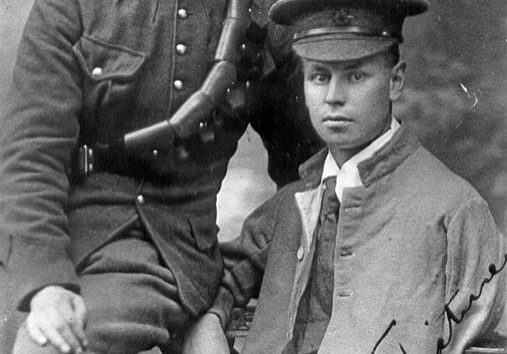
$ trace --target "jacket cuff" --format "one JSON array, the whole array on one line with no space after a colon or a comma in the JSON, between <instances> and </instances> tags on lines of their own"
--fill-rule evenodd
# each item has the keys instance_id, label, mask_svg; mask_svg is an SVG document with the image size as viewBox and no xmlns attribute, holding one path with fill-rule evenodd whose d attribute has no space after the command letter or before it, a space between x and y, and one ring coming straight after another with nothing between
<instances>
[{"instance_id":1,"label":"jacket cuff","mask_svg":"<svg viewBox=\"0 0 507 354\"><path fill-rule=\"evenodd\" d=\"M222 329L226 330L229 324L231 317L232 309L234 304L234 300L232 295L225 287L220 287L214 302L210 308L207 312L212 313L219 317L221 323Z\"/></svg>"},{"instance_id":2,"label":"jacket cuff","mask_svg":"<svg viewBox=\"0 0 507 354\"><path fill-rule=\"evenodd\" d=\"M10 245L10 251L6 265L9 275L13 299L17 304L17 309L24 312L30 310L30 302L33 296L39 291L45 287L51 285L58 285L75 292L79 292L78 278L75 270L74 263L69 259L66 248L59 245L42 245L36 241L28 242L22 239L12 238Z\"/></svg>"}]
</instances>

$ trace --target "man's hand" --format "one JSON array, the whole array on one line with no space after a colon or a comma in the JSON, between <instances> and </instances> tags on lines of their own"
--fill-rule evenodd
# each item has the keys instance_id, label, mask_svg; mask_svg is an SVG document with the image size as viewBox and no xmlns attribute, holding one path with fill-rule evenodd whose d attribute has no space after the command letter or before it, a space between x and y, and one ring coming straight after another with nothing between
<instances>
[{"instance_id":1,"label":"man's hand","mask_svg":"<svg viewBox=\"0 0 507 354\"><path fill-rule=\"evenodd\" d=\"M63 354L72 353L81 354L88 343L84 330L87 317L87 310L82 297L59 286L49 286L38 292L31 300L31 310L26 322L27 331L30 336L38 345L43 346L51 344Z\"/></svg>"},{"instance_id":2,"label":"man's hand","mask_svg":"<svg viewBox=\"0 0 507 354\"><path fill-rule=\"evenodd\" d=\"M229 348L219 317L211 313L207 313L196 322L189 330L186 335L183 350L183 354L207 354L211 353L218 354L230 354Z\"/></svg>"}]
</instances>

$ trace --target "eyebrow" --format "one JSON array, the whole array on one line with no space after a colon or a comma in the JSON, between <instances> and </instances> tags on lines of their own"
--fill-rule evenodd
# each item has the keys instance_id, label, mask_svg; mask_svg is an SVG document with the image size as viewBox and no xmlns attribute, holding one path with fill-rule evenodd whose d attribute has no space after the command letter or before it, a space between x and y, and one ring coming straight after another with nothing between
<instances>
[{"instance_id":1,"label":"eyebrow","mask_svg":"<svg viewBox=\"0 0 507 354\"><path fill-rule=\"evenodd\" d=\"M347 62L342 66L341 67L342 64L334 62L335 63L332 62L328 64L317 61L309 61L310 65L308 66L314 70L329 70L330 68L334 69L338 66L340 70L350 70L357 69L363 66L364 64L363 60L353 60L349 62Z\"/></svg>"}]
</instances>

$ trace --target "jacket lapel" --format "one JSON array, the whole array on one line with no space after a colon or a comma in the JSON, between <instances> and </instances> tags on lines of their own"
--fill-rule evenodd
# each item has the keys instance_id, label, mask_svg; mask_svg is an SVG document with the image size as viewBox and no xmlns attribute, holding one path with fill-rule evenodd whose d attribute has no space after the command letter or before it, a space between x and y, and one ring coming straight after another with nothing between
<instances>
[{"instance_id":1,"label":"jacket lapel","mask_svg":"<svg viewBox=\"0 0 507 354\"><path fill-rule=\"evenodd\" d=\"M318 223L323 193L323 189L319 187L318 188L298 193L295 194L296 203L300 214L303 229L302 242L301 244L306 254L308 254L311 245L313 241L314 234Z\"/></svg>"}]
</instances>

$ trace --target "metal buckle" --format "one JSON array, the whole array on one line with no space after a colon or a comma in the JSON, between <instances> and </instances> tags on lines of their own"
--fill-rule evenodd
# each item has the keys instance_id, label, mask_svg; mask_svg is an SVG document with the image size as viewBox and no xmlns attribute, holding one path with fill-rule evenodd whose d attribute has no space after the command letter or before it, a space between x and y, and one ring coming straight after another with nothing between
<instances>
[{"instance_id":1,"label":"metal buckle","mask_svg":"<svg viewBox=\"0 0 507 354\"><path fill-rule=\"evenodd\" d=\"M85 145L79 146L78 155L78 171L79 177L85 178L86 177L93 173L94 165L94 156L93 149Z\"/></svg>"}]
</instances>

